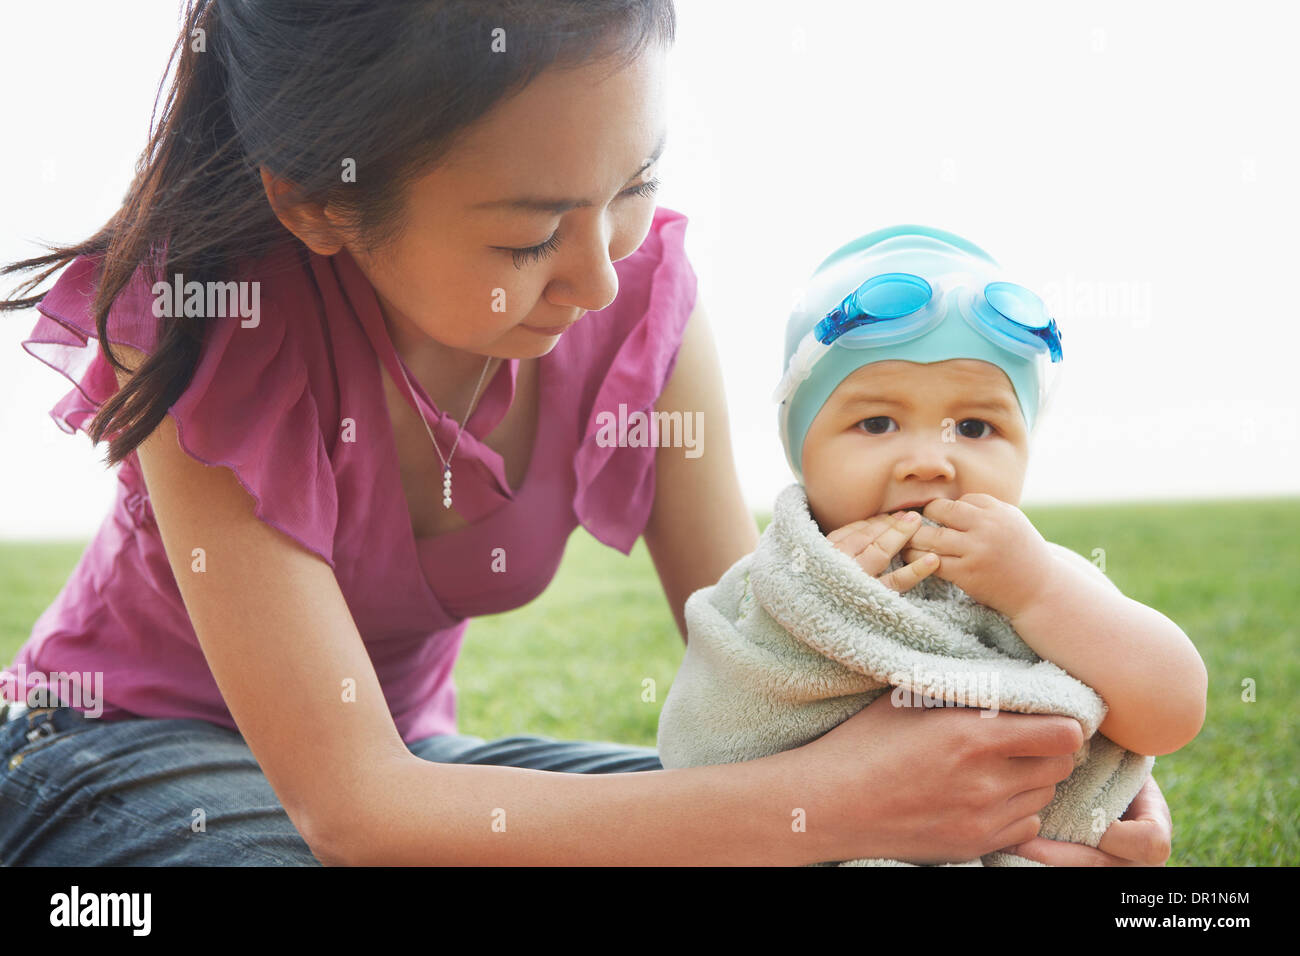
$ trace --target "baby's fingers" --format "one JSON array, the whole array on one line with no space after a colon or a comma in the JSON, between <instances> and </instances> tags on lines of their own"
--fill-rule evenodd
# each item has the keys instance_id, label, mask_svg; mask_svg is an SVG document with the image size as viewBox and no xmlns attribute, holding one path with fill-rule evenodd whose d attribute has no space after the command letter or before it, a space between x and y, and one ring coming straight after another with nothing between
<instances>
[{"instance_id":1,"label":"baby's fingers","mask_svg":"<svg viewBox=\"0 0 1300 956\"><path fill-rule=\"evenodd\" d=\"M874 530L888 526L892 519L890 515L877 515L866 519L861 519L831 531L826 535L827 539L831 544L836 545L846 538L859 532L869 532L874 534Z\"/></svg>"},{"instance_id":2,"label":"baby's fingers","mask_svg":"<svg viewBox=\"0 0 1300 956\"><path fill-rule=\"evenodd\" d=\"M875 577L886 569L894 557L910 539L921 523L913 513L902 513L895 515L882 515L851 524L830 533L827 538L836 548L854 559L863 570Z\"/></svg>"},{"instance_id":3,"label":"baby's fingers","mask_svg":"<svg viewBox=\"0 0 1300 956\"><path fill-rule=\"evenodd\" d=\"M917 560L891 573L884 575L879 578L882 584L900 593L904 593L909 590L923 579L933 573L939 566L939 557L931 552Z\"/></svg>"}]
</instances>

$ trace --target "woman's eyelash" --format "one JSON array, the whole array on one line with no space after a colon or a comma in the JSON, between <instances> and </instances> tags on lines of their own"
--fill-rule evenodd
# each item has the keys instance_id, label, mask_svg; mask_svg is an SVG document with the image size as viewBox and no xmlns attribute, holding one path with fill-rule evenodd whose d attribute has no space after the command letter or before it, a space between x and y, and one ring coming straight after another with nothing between
<instances>
[{"instance_id":1,"label":"woman's eyelash","mask_svg":"<svg viewBox=\"0 0 1300 956\"><path fill-rule=\"evenodd\" d=\"M559 245L558 233L553 235L544 242L538 245L521 249L504 249L511 253L514 265L517 269L537 261L552 254ZM660 179L656 177L644 183L623 192L621 196L632 196L649 197L653 195L661 183Z\"/></svg>"},{"instance_id":2,"label":"woman's eyelash","mask_svg":"<svg viewBox=\"0 0 1300 956\"><path fill-rule=\"evenodd\" d=\"M555 248L559 246L558 234L553 234L548 240L536 246L523 249L515 249L509 250L512 254L515 267L520 268L525 264L533 262L554 252Z\"/></svg>"},{"instance_id":3,"label":"woman's eyelash","mask_svg":"<svg viewBox=\"0 0 1300 956\"><path fill-rule=\"evenodd\" d=\"M647 197L653 195L661 183L660 178L656 177L642 184L625 191L624 195L637 195Z\"/></svg>"}]
</instances>

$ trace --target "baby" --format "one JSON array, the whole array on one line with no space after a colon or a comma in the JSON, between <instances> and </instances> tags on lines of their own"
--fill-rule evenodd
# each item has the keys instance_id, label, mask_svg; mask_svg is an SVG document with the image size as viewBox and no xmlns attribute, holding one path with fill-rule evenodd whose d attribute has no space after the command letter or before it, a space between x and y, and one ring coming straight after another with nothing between
<instances>
[{"instance_id":1,"label":"baby","mask_svg":"<svg viewBox=\"0 0 1300 956\"><path fill-rule=\"evenodd\" d=\"M899 226L868 234L842 247L819 266L786 328L786 373L777 390L781 439L798 484L783 491L758 550L733 566L716 586L693 593L687 605L688 649L661 716L658 746L665 768L750 759L806 743L851 715L893 685L941 702L962 703L962 679L978 674L994 680L970 705L1076 716L1090 741L1076 757L1076 770L1043 818L1042 836L1097 844L1105 827L1123 812L1157 755L1179 749L1199 732L1205 711L1206 669L1188 637L1168 618L1124 596L1091 561L1042 537L1018 508L1032 433L1053 390L1062 353L1060 332L1038 295L1006 278L989 254L954 234L918 226ZM918 677L918 663L950 660L953 675Z\"/></svg>"}]
</instances>

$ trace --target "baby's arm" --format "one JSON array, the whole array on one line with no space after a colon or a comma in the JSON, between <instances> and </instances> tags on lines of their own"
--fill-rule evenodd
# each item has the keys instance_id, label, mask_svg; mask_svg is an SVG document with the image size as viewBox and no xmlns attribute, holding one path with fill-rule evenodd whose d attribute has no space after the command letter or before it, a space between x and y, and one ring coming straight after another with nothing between
<instances>
[{"instance_id":1,"label":"baby's arm","mask_svg":"<svg viewBox=\"0 0 1300 956\"><path fill-rule=\"evenodd\" d=\"M1207 685L1206 668L1190 640L1174 622L1154 609L1124 596L1109 578L1087 559L1050 541L1054 562L1038 597L1011 620L1016 631L1041 657L1048 659L1094 689L1108 705L1108 714L1098 730L1116 743L1139 754L1160 755L1176 751L1196 736L1204 722Z\"/></svg>"}]
</instances>

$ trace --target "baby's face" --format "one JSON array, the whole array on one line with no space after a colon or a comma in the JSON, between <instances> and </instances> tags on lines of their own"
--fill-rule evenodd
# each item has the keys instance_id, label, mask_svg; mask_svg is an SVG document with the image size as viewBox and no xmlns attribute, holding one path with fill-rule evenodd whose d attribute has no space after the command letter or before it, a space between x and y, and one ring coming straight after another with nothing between
<instances>
[{"instance_id":1,"label":"baby's face","mask_svg":"<svg viewBox=\"0 0 1300 956\"><path fill-rule=\"evenodd\" d=\"M999 367L975 359L954 359L927 365L894 359L863 366L840 383L815 418L805 438L801 463L810 509L824 534L863 518L940 498L956 499L967 493L983 493L1018 506L1028 461L1028 432L1010 380Z\"/></svg>"}]
</instances>

